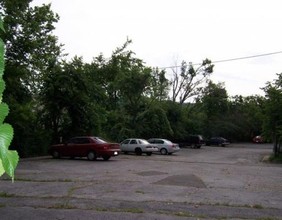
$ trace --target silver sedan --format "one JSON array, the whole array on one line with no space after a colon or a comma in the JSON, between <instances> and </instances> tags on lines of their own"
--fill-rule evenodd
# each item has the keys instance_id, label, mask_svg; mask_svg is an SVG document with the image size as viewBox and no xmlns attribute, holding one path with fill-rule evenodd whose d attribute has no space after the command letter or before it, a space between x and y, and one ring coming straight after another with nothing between
<instances>
[{"instance_id":1,"label":"silver sedan","mask_svg":"<svg viewBox=\"0 0 282 220\"><path fill-rule=\"evenodd\" d=\"M121 151L125 153L132 152L133 152L137 155L142 155L142 153L146 153L148 156L152 155L153 152L157 152L159 151L156 145L150 143L146 140L144 139L130 138L121 142L120 147Z\"/></svg>"},{"instance_id":2,"label":"silver sedan","mask_svg":"<svg viewBox=\"0 0 282 220\"><path fill-rule=\"evenodd\" d=\"M149 142L156 145L158 148L160 153L163 155L171 154L179 151L180 149L179 145L170 141L166 139L154 138L152 138L147 141Z\"/></svg>"}]
</instances>

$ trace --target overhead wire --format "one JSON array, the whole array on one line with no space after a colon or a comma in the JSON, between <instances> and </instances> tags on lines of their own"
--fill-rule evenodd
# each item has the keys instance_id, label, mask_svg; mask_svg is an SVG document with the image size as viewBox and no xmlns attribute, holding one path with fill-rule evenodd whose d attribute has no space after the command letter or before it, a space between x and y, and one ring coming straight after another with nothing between
<instances>
[{"instance_id":1,"label":"overhead wire","mask_svg":"<svg viewBox=\"0 0 282 220\"><path fill-rule=\"evenodd\" d=\"M273 55L282 53L282 51L276 51L278 52L274 52L261 54L254 55L241 57L226 59L214 61L211 61L212 64L217 63L229 62L234 61L248 59L260 57ZM160 67L160 69L164 69L175 68L182 67L179 65L174 65L176 66ZM200 65L203 63L194 63L196 64L190 63L193 65Z\"/></svg>"}]
</instances>

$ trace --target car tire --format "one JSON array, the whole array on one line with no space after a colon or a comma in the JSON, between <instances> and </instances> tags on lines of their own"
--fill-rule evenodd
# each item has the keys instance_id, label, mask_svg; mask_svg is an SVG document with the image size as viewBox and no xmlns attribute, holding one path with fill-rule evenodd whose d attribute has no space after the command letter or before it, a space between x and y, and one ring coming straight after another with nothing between
<instances>
[{"instance_id":1,"label":"car tire","mask_svg":"<svg viewBox=\"0 0 282 220\"><path fill-rule=\"evenodd\" d=\"M102 157L104 161L108 161L111 157L112 156L104 156Z\"/></svg>"},{"instance_id":2,"label":"car tire","mask_svg":"<svg viewBox=\"0 0 282 220\"><path fill-rule=\"evenodd\" d=\"M89 153L88 151L87 158L87 159L91 161L96 160L97 156L95 152L94 151L90 151Z\"/></svg>"},{"instance_id":3,"label":"car tire","mask_svg":"<svg viewBox=\"0 0 282 220\"><path fill-rule=\"evenodd\" d=\"M140 148L136 148L135 150L135 154L139 156L142 155L142 149Z\"/></svg>"},{"instance_id":4,"label":"car tire","mask_svg":"<svg viewBox=\"0 0 282 220\"><path fill-rule=\"evenodd\" d=\"M146 154L147 156L151 156L152 154L152 152L147 152Z\"/></svg>"},{"instance_id":5,"label":"car tire","mask_svg":"<svg viewBox=\"0 0 282 220\"><path fill-rule=\"evenodd\" d=\"M162 149L161 147L160 152L162 155L167 155L168 153L167 149L163 148Z\"/></svg>"},{"instance_id":6,"label":"car tire","mask_svg":"<svg viewBox=\"0 0 282 220\"><path fill-rule=\"evenodd\" d=\"M56 159L60 158L60 155L58 151L53 151L52 153L52 157Z\"/></svg>"}]
</instances>

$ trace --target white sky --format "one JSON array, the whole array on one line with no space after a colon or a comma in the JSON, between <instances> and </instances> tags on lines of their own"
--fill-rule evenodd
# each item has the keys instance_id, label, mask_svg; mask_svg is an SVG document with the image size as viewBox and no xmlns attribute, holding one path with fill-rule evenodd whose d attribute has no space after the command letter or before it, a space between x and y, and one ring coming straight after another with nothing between
<instances>
[{"instance_id":1,"label":"white sky","mask_svg":"<svg viewBox=\"0 0 282 220\"><path fill-rule=\"evenodd\" d=\"M89 62L101 53L106 57L110 56L114 50L125 42L127 37L133 41L129 49L136 53L136 57L142 59L149 67L165 67L180 64L182 60L194 63L200 63L206 58L215 61L250 56L282 51L282 6L280 0L141 0L33 0L33 4L51 3L53 11L59 14L60 20L56 26L55 35L59 36L59 42L64 44L65 51L71 58L76 55L83 57L85 62ZM212 79L215 83L224 82L229 96L240 95L244 96L257 94L265 95L260 88L265 86L265 82L276 80L276 73L282 73L282 53L279 54L229 62L216 63Z\"/></svg>"}]
</instances>

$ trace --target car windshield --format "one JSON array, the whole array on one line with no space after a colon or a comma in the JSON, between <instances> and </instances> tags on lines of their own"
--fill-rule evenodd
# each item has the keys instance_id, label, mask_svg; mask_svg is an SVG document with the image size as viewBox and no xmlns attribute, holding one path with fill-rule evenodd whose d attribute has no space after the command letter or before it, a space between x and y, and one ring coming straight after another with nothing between
<instances>
[{"instance_id":1,"label":"car windshield","mask_svg":"<svg viewBox=\"0 0 282 220\"><path fill-rule=\"evenodd\" d=\"M139 139L140 143L143 144L150 144L147 140L143 139Z\"/></svg>"}]
</instances>

